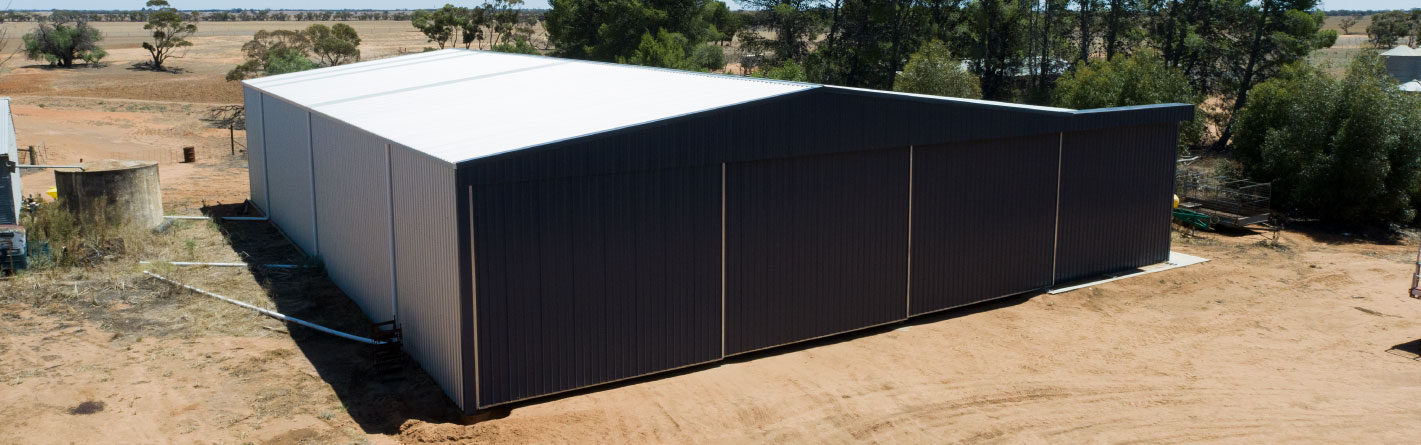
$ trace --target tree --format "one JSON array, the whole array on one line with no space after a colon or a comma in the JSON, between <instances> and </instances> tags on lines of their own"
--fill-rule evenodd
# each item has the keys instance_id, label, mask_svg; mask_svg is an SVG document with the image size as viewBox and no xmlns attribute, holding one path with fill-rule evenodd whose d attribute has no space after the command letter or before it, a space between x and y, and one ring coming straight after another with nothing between
<instances>
[{"instance_id":1,"label":"tree","mask_svg":"<svg viewBox=\"0 0 1421 445\"><path fill-rule=\"evenodd\" d=\"M741 4L766 10L768 11L766 24L774 34L774 38L763 41L761 50L769 52L773 61L780 62L791 59L802 62L809 53L809 45L817 33L817 26L812 9L816 6L816 2L809 0L743 0ZM831 33L825 42L826 46L836 46ZM837 1L833 6L837 10L843 1ZM746 28L747 33L754 31ZM840 23L836 19L834 23Z\"/></svg>"},{"instance_id":2,"label":"tree","mask_svg":"<svg viewBox=\"0 0 1421 445\"><path fill-rule=\"evenodd\" d=\"M165 0L149 0L146 4L146 8L157 8L148 15L148 21L143 28L152 32L153 42L142 42L142 48L150 52L151 60L150 67L154 70L164 70L163 64L169 57L176 57L172 54L176 49L191 46L191 42L185 39L197 31L197 25L184 21L182 15Z\"/></svg>"},{"instance_id":3,"label":"tree","mask_svg":"<svg viewBox=\"0 0 1421 445\"><path fill-rule=\"evenodd\" d=\"M1279 73L1282 67L1305 59L1314 50L1329 47L1336 41L1337 35L1335 31L1320 29L1326 17L1321 11L1314 11L1317 0L1262 0L1256 4L1227 2L1226 16L1231 35L1243 36L1245 40L1227 47L1222 61L1230 61L1221 72L1220 86L1224 95L1232 100L1227 119L1215 148L1225 148L1230 139L1235 114L1247 104L1249 92L1253 87Z\"/></svg>"},{"instance_id":4,"label":"tree","mask_svg":"<svg viewBox=\"0 0 1421 445\"><path fill-rule=\"evenodd\" d=\"M699 48L718 36L709 18L713 8L707 6L716 0L551 0L552 9L546 13L545 25L555 55L571 58L606 61L623 61L675 68L716 69L711 51ZM693 60L697 54L708 57L698 61L682 63ZM678 50L668 47L674 43L682 46Z\"/></svg>"},{"instance_id":5,"label":"tree","mask_svg":"<svg viewBox=\"0 0 1421 445\"><path fill-rule=\"evenodd\" d=\"M1106 14L1104 26L1103 45L1106 52L1106 59L1110 60L1119 54L1128 54L1136 45L1141 37L1140 21L1140 0L1107 0L1108 10Z\"/></svg>"},{"instance_id":6,"label":"tree","mask_svg":"<svg viewBox=\"0 0 1421 445\"><path fill-rule=\"evenodd\" d=\"M1175 67L1168 66L1158 52L1151 50L1144 50L1128 56L1117 57L1111 60L1094 59L1066 74L1057 83L1054 105L1065 108L1086 109L1169 103L1186 103L1198 105L1202 98L1194 92L1182 71ZM1180 134L1180 144L1183 149L1202 143L1204 124L1203 120L1197 120L1181 123Z\"/></svg>"},{"instance_id":7,"label":"tree","mask_svg":"<svg viewBox=\"0 0 1421 445\"><path fill-rule=\"evenodd\" d=\"M427 41L435 43L442 49L448 46L452 46L458 33L469 26L469 19L472 14L468 8L456 7L451 4L446 4L439 10L420 10L413 13L411 21L412 25L427 37Z\"/></svg>"},{"instance_id":8,"label":"tree","mask_svg":"<svg viewBox=\"0 0 1421 445\"><path fill-rule=\"evenodd\" d=\"M244 44L242 50L247 60L229 72L225 77L229 81L301 71L316 68L317 64L309 59L311 48L311 41L304 31L281 30L271 31L261 30L254 34L252 40Z\"/></svg>"},{"instance_id":9,"label":"tree","mask_svg":"<svg viewBox=\"0 0 1421 445\"><path fill-rule=\"evenodd\" d=\"M1021 30L1024 16L1018 2L1010 0L980 0L968 6L967 17L968 34L967 41L967 55L971 60L972 71L980 77L983 97L990 100L1008 100L1012 97L1011 82L1020 74L1024 61L1020 56L1025 43Z\"/></svg>"},{"instance_id":10,"label":"tree","mask_svg":"<svg viewBox=\"0 0 1421 445\"><path fill-rule=\"evenodd\" d=\"M27 57L32 60L42 60L61 67L72 67L77 59L93 65L107 55L106 51L96 44L104 38L99 30L88 26L87 21L83 19L77 19L72 26L65 21L56 21L51 24L42 22L30 33L22 37Z\"/></svg>"},{"instance_id":11,"label":"tree","mask_svg":"<svg viewBox=\"0 0 1421 445\"><path fill-rule=\"evenodd\" d=\"M1367 51L1352 61L1344 78L1338 79L1303 63L1292 64L1277 77L1258 85L1250 102L1240 113L1234 154L1246 175L1258 181L1273 181L1273 207L1291 210L1303 215L1347 223L1409 222L1414 220L1417 201L1413 200L1421 174L1421 112L1421 99L1398 90L1376 51Z\"/></svg>"},{"instance_id":12,"label":"tree","mask_svg":"<svg viewBox=\"0 0 1421 445\"><path fill-rule=\"evenodd\" d=\"M493 45L499 45L506 39L512 36L520 21L521 11L518 7L524 4L523 0L495 0L485 4L483 8L489 18L489 25L492 29Z\"/></svg>"},{"instance_id":13,"label":"tree","mask_svg":"<svg viewBox=\"0 0 1421 445\"><path fill-rule=\"evenodd\" d=\"M742 26L742 22L740 16L731 11L725 3L721 2L711 2L707 4L707 19L714 28L716 37L711 39L718 44L728 45L732 42L733 38L740 30Z\"/></svg>"},{"instance_id":14,"label":"tree","mask_svg":"<svg viewBox=\"0 0 1421 445\"><path fill-rule=\"evenodd\" d=\"M962 61L953 57L949 50L942 42L934 40L923 46L918 52L913 54L903 71L895 79L893 85L894 91L974 99L981 99L980 81L976 76L964 69Z\"/></svg>"},{"instance_id":15,"label":"tree","mask_svg":"<svg viewBox=\"0 0 1421 445\"><path fill-rule=\"evenodd\" d=\"M1369 40L1376 48L1387 49L1397 45L1399 40L1412 34L1412 28L1417 25L1408 12L1396 10L1398 11L1389 11L1374 15L1367 29Z\"/></svg>"},{"instance_id":16,"label":"tree","mask_svg":"<svg viewBox=\"0 0 1421 445\"><path fill-rule=\"evenodd\" d=\"M1339 22L1339 27L1343 32L1344 35L1352 34L1350 32L1351 27L1355 26L1359 21L1359 17L1355 15L1351 15L1342 18Z\"/></svg>"},{"instance_id":17,"label":"tree","mask_svg":"<svg viewBox=\"0 0 1421 445\"><path fill-rule=\"evenodd\" d=\"M915 6L916 0L840 0L834 4L834 21L822 44L806 59L805 66L810 78L818 82L866 88L887 89L892 88L894 75L907 63L910 54L917 50L926 34L927 9Z\"/></svg>"},{"instance_id":18,"label":"tree","mask_svg":"<svg viewBox=\"0 0 1421 445\"><path fill-rule=\"evenodd\" d=\"M358 61L360 57L359 47L361 40L355 29L345 23L336 23L330 27L320 24L312 24L306 30L307 37L311 44L311 51L319 58L319 62L325 66L334 66Z\"/></svg>"},{"instance_id":19,"label":"tree","mask_svg":"<svg viewBox=\"0 0 1421 445\"><path fill-rule=\"evenodd\" d=\"M1089 59L1092 52L1093 45L1096 40L1097 30L1094 25L1099 21L1098 12L1101 7L1101 0L1075 0L1077 11L1077 29L1079 54L1077 58L1077 63L1083 62Z\"/></svg>"}]
</instances>

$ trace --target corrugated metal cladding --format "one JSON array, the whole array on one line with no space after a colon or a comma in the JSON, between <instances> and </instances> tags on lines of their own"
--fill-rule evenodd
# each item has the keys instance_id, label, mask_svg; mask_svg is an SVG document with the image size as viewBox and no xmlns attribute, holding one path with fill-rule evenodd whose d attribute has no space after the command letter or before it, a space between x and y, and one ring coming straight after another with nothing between
<instances>
[{"instance_id":1,"label":"corrugated metal cladding","mask_svg":"<svg viewBox=\"0 0 1421 445\"><path fill-rule=\"evenodd\" d=\"M376 320L390 315L382 304L394 286L405 348L460 407L467 411L721 359L725 356L816 338L1048 286L1063 280L1162 261L1168 256L1169 204L1177 121L1192 119L1192 107L1179 104L1080 111L928 97L807 84L770 82L533 57L445 51L246 81L254 199L301 248L324 257L330 276ZM508 113L510 100L561 116L552 127ZM528 101L519 91L535 91L547 100ZM472 133L461 122L482 123Z\"/></svg>"},{"instance_id":2,"label":"corrugated metal cladding","mask_svg":"<svg viewBox=\"0 0 1421 445\"><path fill-rule=\"evenodd\" d=\"M265 150L264 143L262 103L262 93L249 87L243 87L246 120L245 127L250 189L251 193L250 199L252 203L262 210L265 214L269 214L269 204L267 200Z\"/></svg>"},{"instance_id":3,"label":"corrugated metal cladding","mask_svg":"<svg viewBox=\"0 0 1421 445\"><path fill-rule=\"evenodd\" d=\"M913 147L912 257L911 314L916 315L1043 288L1051 284L1059 134Z\"/></svg>"},{"instance_id":4,"label":"corrugated metal cladding","mask_svg":"<svg viewBox=\"0 0 1421 445\"><path fill-rule=\"evenodd\" d=\"M403 349L416 359L458 406L465 407L461 323L465 321L459 298L459 271L461 261L458 255L455 172L452 165L401 146L394 146L390 152L391 194L394 204L395 264L399 323L403 331ZM372 208L372 218L383 218L386 212ZM361 242L360 238L342 242Z\"/></svg>"},{"instance_id":5,"label":"corrugated metal cladding","mask_svg":"<svg viewBox=\"0 0 1421 445\"><path fill-rule=\"evenodd\" d=\"M373 320L384 321L393 319L392 295L392 264L389 187L390 183L386 141L342 123L334 122L324 116L314 115L311 120L312 145L316 174L316 207L320 257L332 281L347 293Z\"/></svg>"},{"instance_id":6,"label":"corrugated metal cladding","mask_svg":"<svg viewBox=\"0 0 1421 445\"><path fill-rule=\"evenodd\" d=\"M731 355L906 319L910 156L908 149L900 149L726 164L725 319L725 355Z\"/></svg>"},{"instance_id":7,"label":"corrugated metal cladding","mask_svg":"<svg viewBox=\"0 0 1421 445\"><path fill-rule=\"evenodd\" d=\"M1171 123L1069 133L1064 133L1062 145L1059 226L1056 260L1055 282L1061 283L1102 273L1128 269L1167 261L1170 244L1170 225L1178 124Z\"/></svg>"},{"instance_id":8,"label":"corrugated metal cladding","mask_svg":"<svg viewBox=\"0 0 1421 445\"><path fill-rule=\"evenodd\" d=\"M475 249L479 386L478 406L488 406L720 359L720 284L720 167L711 166L482 186L472 188Z\"/></svg>"},{"instance_id":9,"label":"corrugated metal cladding","mask_svg":"<svg viewBox=\"0 0 1421 445\"><path fill-rule=\"evenodd\" d=\"M309 113L303 109L275 98L262 96L262 127L265 138L264 150L268 192L271 200L268 215L297 246L309 255L316 255L315 208L313 204L313 178L309 126Z\"/></svg>"},{"instance_id":10,"label":"corrugated metal cladding","mask_svg":"<svg viewBox=\"0 0 1421 445\"><path fill-rule=\"evenodd\" d=\"M0 173L0 224L18 224L19 210L22 197L20 178L18 171L11 173ZM10 109L10 100L6 98L0 98L0 154L8 154L11 162L18 162L18 149L15 130Z\"/></svg>"}]
</instances>

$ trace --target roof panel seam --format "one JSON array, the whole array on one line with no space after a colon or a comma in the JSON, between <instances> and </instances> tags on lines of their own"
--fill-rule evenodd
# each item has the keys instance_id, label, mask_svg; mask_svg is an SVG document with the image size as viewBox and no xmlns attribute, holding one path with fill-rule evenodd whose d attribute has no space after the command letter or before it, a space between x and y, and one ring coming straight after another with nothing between
<instances>
[{"instance_id":1,"label":"roof panel seam","mask_svg":"<svg viewBox=\"0 0 1421 445\"><path fill-rule=\"evenodd\" d=\"M314 108L377 97L393 94L403 93L413 91L441 86L445 86L459 83L524 72L571 63L570 61L564 61L521 68L499 72L443 81L434 83L380 92L323 102L310 105L309 107Z\"/></svg>"}]
</instances>

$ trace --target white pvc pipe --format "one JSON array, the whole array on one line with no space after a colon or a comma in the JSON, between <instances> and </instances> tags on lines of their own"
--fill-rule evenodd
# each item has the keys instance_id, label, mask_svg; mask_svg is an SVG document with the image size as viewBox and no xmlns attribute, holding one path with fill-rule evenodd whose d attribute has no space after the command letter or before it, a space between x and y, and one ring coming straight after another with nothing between
<instances>
[{"instance_id":1,"label":"white pvc pipe","mask_svg":"<svg viewBox=\"0 0 1421 445\"><path fill-rule=\"evenodd\" d=\"M374 345L382 345L387 343L353 335L327 328L310 322L287 316L283 314L248 304L178 282L145 270L143 273L162 281L167 282L204 295L222 300L257 312L270 317L283 321L298 324L324 333L351 340Z\"/></svg>"},{"instance_id":2,"label":"white pvc pipe","mask_svg":"<svg viewBox=\"0 0 1421 445\"><path fill-rule=\"evenodd\" d=\"M250 217L234 216L232 217L220 217L224 220L239 221L267 221L270 219L266 216L258 217ZM170 216L164 216L164 218L182 220L209 220L212 218L205 216L189 216L174 215Z\"/></svg>"},{"instance_id":3,"label":"white pvc pipe","mask_svg":"<svg viewBox=\"0 0 1421 445\"><path fill-rule=\"evenodd\" d=\"M84 168L79 165L51 165L29 164L19 164L15 167L20 168L47 169L78 169L82 170Z\"/></svg>"},{"instance_id":4,"label":"white pvc pipe","mask_svg":"<svg viewBox=\"0 0 1421 445\"><path fill-rule=\"evenodd\" d=\"M165 262L175 266L201 266L224 267L247 267L253 265L243 262ZM290 269L301 268L305 268L306 266L286 264L261 264L255 266L269 268L286 268ZM145 261L140 261L139 264L152 264L155 262Z\"/></svg>"}]
</instances>

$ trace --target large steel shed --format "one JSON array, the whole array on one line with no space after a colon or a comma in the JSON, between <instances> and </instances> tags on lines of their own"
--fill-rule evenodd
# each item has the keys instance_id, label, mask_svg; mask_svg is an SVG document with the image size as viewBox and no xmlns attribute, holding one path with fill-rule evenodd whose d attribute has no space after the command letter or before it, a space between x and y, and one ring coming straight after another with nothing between
<instances>
[{"instance_id":1,"label":"large steel shed","mask_svg":"<svg viewBox=\"0 0 1421 445\"><path fill-rule=\"evenodd\" d=\"M1179 121L1192 119L1192 106L1177 104L1080 111L467 50L445 50L245 81L252 201L306 253L321 258L331 278L375 321L397 320L404 332L404 347L463 409L468 411L723 359L730 356L894 322L919 315L1046 288L1056 283L1165 261L1168 255L1171 193Z\"/></svg>"}]
</instances>

